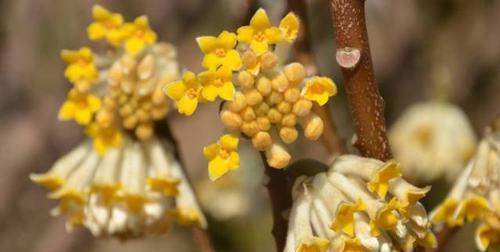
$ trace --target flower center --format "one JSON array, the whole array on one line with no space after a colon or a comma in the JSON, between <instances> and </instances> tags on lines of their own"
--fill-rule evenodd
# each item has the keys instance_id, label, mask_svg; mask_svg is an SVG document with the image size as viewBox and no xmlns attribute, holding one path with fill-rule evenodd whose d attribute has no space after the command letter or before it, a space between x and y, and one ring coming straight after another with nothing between
<instances>
[{"instance_id":1,"label":"flower center","mask_svg":"<svg viewBox=\"0 0 500 252\"><path fill-rule=\"evenodd\" d=\"M143 37L145 33L144 29L137 29L134 34L135 34L136 37Z\"/></svg>"},{"instance_id":2,"label":"flower center","mask_svg":"<svg viewBox=\"0 0 500 252\"><path fill-rule=\"evenodd\" d=\"M256 41L261 42L265 40L265 35L263 31L260 31L256 33L255 32L254 36L253 36Z\"/></svg>"},{"instance_id":3,"label":"flower center","mask_svg":"<svg viewBox=\"0 0 500 252\"><path fill-rule=\"evenodd\" d=\"M325 89L324 88L322 85L316 84L317 85L312 85L311 87L311 91L314 93L323 93Z\"/></svg>"},{"instance_id":4,"label":"flower center","mask_svg":"<svg viewBox=\"0 0 500 252\"><path fill-rule=\"evenodd\" d=\"M415 135L417 139L418 142L423 146L427 146L431 143L433 136L433 134L430 128L428 127L423 127L419 129L418 129Z\"/></svg>"},{"instance_id":5,"label":"flower center","mask_svg":"<svg viewBox=\"0 0 500 252\"><path fill-rule=\"evenodd\" d=\"M194 88L190 88L186 91L186 95L191 99L194 99L198 97L198 90Z\"/></svg>"},{"instance_id":6,"label":"flower center","mask_svg":"<svg viewBox=\"0 0 500 252\"><path fill-rule=\"evenodd\" d=\"M228 159L230 155L230 152L227 150L223 148L222 147L219 151L219 156L223 159Z\"/></svg>"},{"instance_id":7,"label":"flower center","mask_svg":"<svg viewBox=\"0 0 500 252\"><path fill-rule=\"evenodd\" d=\"M224 57L226 54L226 50L223 48L219 48L215 49L215 54L219 57Z\"/></svg>"},{"instance_id":8,"label":"flower center","mask_svg":"<svg viewBox=\"0 0 500 252\"><path fill-rule=\"evenodd\" d=\"M224 82L222 78L215 78L213 83L214 85L214 86L218 87L222 87L224 83Z\"/></svg>"}]
</instances>

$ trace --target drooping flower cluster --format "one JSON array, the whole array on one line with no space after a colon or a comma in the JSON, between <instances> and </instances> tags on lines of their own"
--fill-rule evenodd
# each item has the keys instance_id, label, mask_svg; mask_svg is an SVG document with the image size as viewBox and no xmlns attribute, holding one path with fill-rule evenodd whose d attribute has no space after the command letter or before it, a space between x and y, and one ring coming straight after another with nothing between
<instances>
[{"instance_id":1,"label":"drooping flower cluster","mask_svg":"<svg viewBox=\"0 0 500 252\"><path fill-rule=\"evenodd\" d=\"M476 138L471 126L464 112L454 105L444 103L432 102L427 102L411 106L397 121L391 128L388 135L395 158L401 162L404 176L412 180L422 182L429 182L444 176L450 181L453 181L458 175L466 163L473 154L476 146Z\"/></svg>"},{"instance_id":2,"label":"drooping flower cluster","mask_svg":"<svg viewBox=\"0 0 500 252\"><path fill-rule=\"evenodd\" d=\"M139 17L132 23L124 22L121 14L113 13L97 5L93 9L94 22L87 28L90 40L106 40L111 47L104 54L94 54L88 46L75 51L62 51L62 58L68 65L64 74L73 86L59 112L59 118L63 120L74 120L84 127L89 138L68 154L59 159L47 173L30 175L33 181L50 189L49 198L59 200L59 205L52 211L52 215L64 215L68 217L68 227L75 225L85 225L95 236L129 238L154 233L164 233L173 219L185 224L194 224L205 227L206 222L198 206L194 195L168 141L161 138L154 132L155 122L165 118L168 111L168 100L161 90L162 86L178 78L179 74L175 48L166 43L155 43L156 35L149 27L146 17Z\"/></svg>"},{"instance_id":3,"label":"drooping flower cluster","mask_svg":"<svg viewBox=\"0 0 500 252\"><path fill-rule=\"evenodd\" d=\"M254 147L260 151L265 151L268 164L276 169L287 166L291 158L283 144L290 144L296 141L298 137L297 124L303 127L306 138L316 141L323 132L323 122L320 117L311 111L314 102L322 106L337 92L336 87L332 80L326 77L307 77L304 66L299 63L283 64L289 48L296 38L299 28L299 19L291 12L281 20L279 27L272 26L264 9L259 9L252 18L249 25L241 27L234 33L223 31L218 37L206 36L197 38L198 45L204 54L202 65L206 70L198 75L187 71L181 80L167 85L165 90L168 96L175 101L179 112L190 116L196 109L199 103L215 101L218 97L225 101L220 114L221 120L226 129L231 132L233 138L238 138L239 132L251 139ZM228 151L237 154L236 149L227 150L216 158L212 146L204 153L210 161L209 168L211 179L216 179L230 170L239 166L235 155L224 155ZM223 146L218 150L226 150Z\"/></svg>"},{"instance_id":4,"label":"drooping flower cluster","mask_svg":"<svg viewBox=\"0 0 500 252\"><path fill-rule=\"evenodd\" d=\"M482 251L495 247L500 246L500 129L495 131L488 130L485 138L480 142L477 153L473 159L469 162L450 192L443 202L432 212L431 217L432 221L436 224L445 224L449 226L461 226L468 222L478 221L479 225L476 230L475 238L477 247Z\"/></svg>"},{"instance_id":5,"label":"drooping flower cluster","mask_svg":"<svg viewBox=\"0 0 500 252\"><path fill-rule=\"evenodd\" d=\"M312 177L301 177L297 178L292 192L294 201L290 215L290 219L285 252L328 251L412 251L418 245L426 247L436 247L436 240L434 235L430 230L430 225L425 209L418 201L428 192L430 188L419 188L412 185L402 178L399 168L399 164L393 161L383 162L374 159L364 158L352 155L343 155L336 159L329 171L319 173Z\"/></svg>"}]
</instances>

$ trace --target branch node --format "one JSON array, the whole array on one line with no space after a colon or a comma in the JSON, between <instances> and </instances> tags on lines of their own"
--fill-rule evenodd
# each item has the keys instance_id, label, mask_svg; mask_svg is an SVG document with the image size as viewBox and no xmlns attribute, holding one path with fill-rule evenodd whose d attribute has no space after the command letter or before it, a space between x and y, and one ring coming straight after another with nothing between
<instances>
[{"instance_id":1,"label":"branch node","mask_svg":"<svg viewBox=\"0 0 500 252\"><path fill-rule=\"evenodd\" d=\"M336 54L336 60L337 62L342 68L351 69L355 68L358 64L360 60L361 56L361 50L357 48L348 47L344 47L344 48L337 49Z\"/></svg>"}]
</instances>

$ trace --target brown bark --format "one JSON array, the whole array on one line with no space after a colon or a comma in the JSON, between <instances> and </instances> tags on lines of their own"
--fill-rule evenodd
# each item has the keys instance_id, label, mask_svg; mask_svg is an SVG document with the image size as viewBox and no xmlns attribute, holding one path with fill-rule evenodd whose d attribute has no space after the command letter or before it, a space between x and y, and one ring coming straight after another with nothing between
<instances>
[{"instance_id":1,"label":"brown bark","mask_svg":"<svg viewBox=\"0 0 500 252\"><path fill-rule=\"evenodd\" d=\"M285 246L288 227L288 221L284 214L291 208L292 202L290 187L288 184L284 169L276 169L271 167L267 164L266 157L264 152L260 152L265 171L268 178L267 182L265 185L268 191L272 209L273 221L272 233L274 237L276 245L276 251L283 251Z\"/></svg>"},{"instance_id":2,"label":"brown bark","mask_svg":"<svg viewBox=\"0 0 500 252\"><path fill-rule=\"evenodd\" d=\"M379 92L377 83L375 79L368 40L365 18L364 0L330 0L332 21L335 32L335 36L337 48L337 53L336 58L341 68L345 83L345 87L349 102L354 125L356 133L356 138L355 145L363 156L384 160L390 159L392 156L389 144L386 135L386 131L384 113L384 101Z\"/></svg>"}]
</instances>

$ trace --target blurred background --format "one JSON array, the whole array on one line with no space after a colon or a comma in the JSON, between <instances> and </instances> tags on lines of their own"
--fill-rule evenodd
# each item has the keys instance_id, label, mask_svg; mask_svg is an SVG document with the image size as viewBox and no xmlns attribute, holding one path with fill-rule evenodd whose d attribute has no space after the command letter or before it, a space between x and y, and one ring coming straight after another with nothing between
<instances>
[{"instance_id":1,"label":"blurred background","mask_svg":"<svg viewBox=\"0 0 500 252\"><path fill-rule=\"evenodd\" d=\"M175 228L166 236L126 242L93 239L86 230L78 229L69 234L65 231L63 218L51 218L48 213L54 202L47 200L43 189L31 183L28 178L29 173L46 171L56 159L78 144L84 136L80 127L72 123L65 123L57 121L57 113L70 87L63 75L65 65L59 58L60 49L75 49L90 44L86 36L86 27L91 21L91 5L98 3L111 10L122 13L128 21L139 15L147 14L160 39L177 45L180 65L195 71L201 70L201 54L194 39L201 35L216 35L224 29L233 30L248 20L249 0L116 0L112 1L66 0L1 0L0 7L0 251L49 251L53 252L74 251L197 251L193 244L190 231L180 227ZM448 101L458 105L466 112L477 134L500 113L500 1L490 0L475 1L465 0L367 0L367 22L372 54L377 78L386 103L386 117L389 125L411 104L444 95ZM257 153L247 145L243 144L242 165L239 171L211 184L207 180L206 162L201 151L203 146L216 140L224 129L216 116L218 105L212 104L201 107L194 116L187 118L172 112L169 117L190 175L211 220L211 230L218 251L272 251L274 246L270 231L272 221L266 192L263 187L263 173ZM333 78L339 87L339 94L329 105L341 137L349 143L353 133L343 89L343 79L334 60L335 50L327 0L307 0L313 50L317 58L320 73ZM302 139L293 151L297 158L308 157L327 162L329 158L322 146ZM267 0L257 2L258 6L265 8L276 24L285 11L287 1ZM460 248L454 251L474 251L472 244L460 243ZM467 229L461 231L464 236L468 236Z\"/></svg>"}]
</instances>

